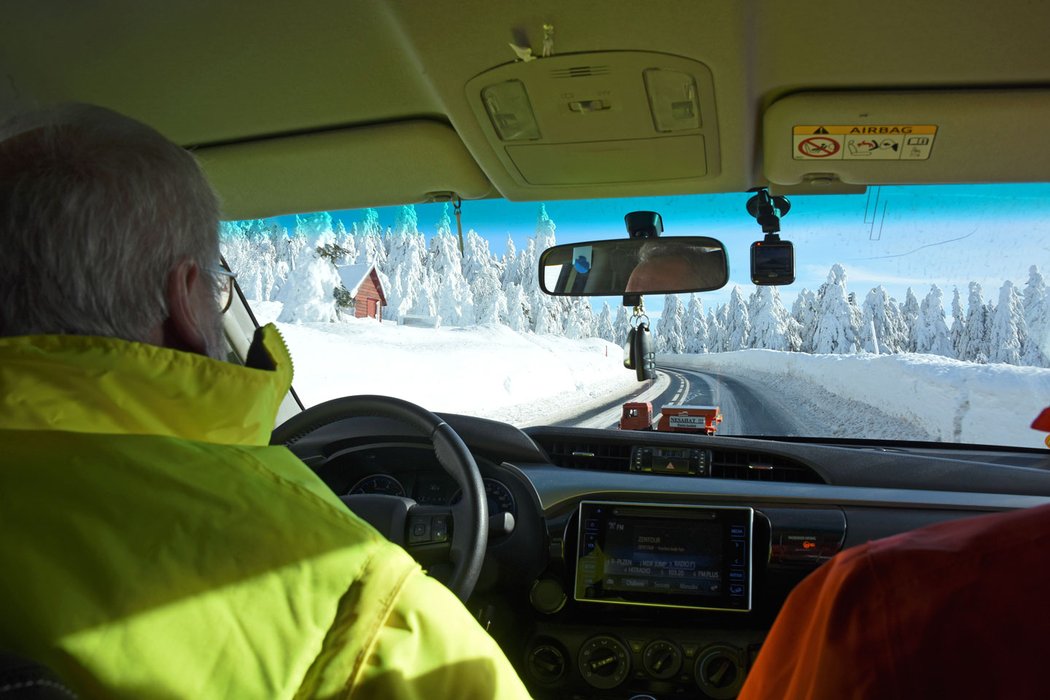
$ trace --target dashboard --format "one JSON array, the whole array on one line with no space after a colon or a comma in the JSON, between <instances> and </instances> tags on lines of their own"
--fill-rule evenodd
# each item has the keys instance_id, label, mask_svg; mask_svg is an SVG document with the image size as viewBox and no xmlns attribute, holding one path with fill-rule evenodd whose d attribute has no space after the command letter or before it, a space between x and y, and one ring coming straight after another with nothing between
<instances>
[{"instance_id":1,"label":"dashboard","mask_svg":"<svg viewBox=\"0 0 1050 700\"><path fill-rule=\"evenodd\" d=\"M483 478L490 511L490 538L484 568L468 607L498 641L536 698L627 698L637 696L727 699L737 694L784 599L806 575L846 547L944 520L1050 502L1050 461L1045 452L1004 448L969 449L933 444L903 446L872 442L771 440L547 427L519 430L506 424L462 416L442 415L471 449ZM339 494L380 493L405 496L423 504L446 505L457 499L457 488L438 463L429 442L406 427L383 419L359 418L332 424L290 447Z\"/></svg>"}]
</instances>

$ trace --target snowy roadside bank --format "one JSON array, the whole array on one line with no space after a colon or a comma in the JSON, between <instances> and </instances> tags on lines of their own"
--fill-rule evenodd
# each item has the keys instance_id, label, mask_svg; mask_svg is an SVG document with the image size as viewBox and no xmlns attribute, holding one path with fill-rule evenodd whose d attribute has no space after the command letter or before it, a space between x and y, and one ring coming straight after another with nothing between
<instances>
[{"instance_id":1,"label":"snowy roadside bank","mask_svg":"<svg viewBox=\"0 0 1050 700\"><path fill-rule=\"evenodd\" d=\"M765 350L748 350L704 355L667 355L667 361L701 370L759 379L775 393L780 388L789 394L813 396L814 385L843 401L865 405L927 433L931 440L1030 447L1043 447L1043 434L1029 428L1031 422L1046 405L1050 394L1050 369L999 364L980 365L929 355L813 355ZM923 439L917 436L896 434L886 436L910 439ZM848 426L849 416L840 412L839 420ZM871 430L860 430L857 436L872 437ZM830 429L821 434L834 434Z\"/></svg>"},{"instance_id":2,"label":"snowy roadside bank","mask_svg":"<svg viewBox=\"0 0 1050 700\"><path fill-rule=\"evenodd\" d=\"M468 414L503 421L520 427L546 423L565 413L569 406L584 409L603 404L636 389L634 374L623 369L621 348L597 338L574 340L559 337L517 333L500 325L433 329L408 327L366 319L350 319L341 323L277 324L291 350L295 369L295 388L306 405L311 405L341 396L356 394L382 394L403 398L433 411ZM261 322L271 320L265 309L259 309Z\"/></svg>"}]
</instances>

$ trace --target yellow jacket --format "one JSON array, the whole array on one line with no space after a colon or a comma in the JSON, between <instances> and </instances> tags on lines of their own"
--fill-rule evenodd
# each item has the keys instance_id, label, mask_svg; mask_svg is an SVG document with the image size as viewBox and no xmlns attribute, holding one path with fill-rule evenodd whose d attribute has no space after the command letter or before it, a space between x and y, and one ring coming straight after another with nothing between
<instances>
[{"instance_id":1,"label":"yellow jacket","mask_svg":"<svg viewBox=\"0 0 1050 700\"><path fill-rule=\"evenodd\" d=\"M409 556L350 513L325 485L285 448L267 446L277 409L292 379L291 357L273 326L264 329L265 345L276 370L250 369L160 347L96 337L38 336L0 339L0 649L32 657L54 669L85 697L238 698L348 697L357 698L527 698L526 691L500 649L445 587L426 576Z\"/></svg>"}]
</instances>

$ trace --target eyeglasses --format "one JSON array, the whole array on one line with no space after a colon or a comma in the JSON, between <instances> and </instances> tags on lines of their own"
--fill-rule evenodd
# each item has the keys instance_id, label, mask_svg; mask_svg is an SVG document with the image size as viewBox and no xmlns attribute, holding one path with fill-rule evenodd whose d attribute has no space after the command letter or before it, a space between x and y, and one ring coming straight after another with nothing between
<instances>
[{"instance_id":1,"label":"eyeglasses","mask_svg":"<svg viewBox=\"0 0 1050 700\"><path fill-rule=\"evenodd\" d=\"M216 283L215 299L221 314L225 313L231 306L234 294L236 274L228 269L224 260L220 264L222 265L207 268L207 272L215 277Z\"/></svg>"}]
</instances>

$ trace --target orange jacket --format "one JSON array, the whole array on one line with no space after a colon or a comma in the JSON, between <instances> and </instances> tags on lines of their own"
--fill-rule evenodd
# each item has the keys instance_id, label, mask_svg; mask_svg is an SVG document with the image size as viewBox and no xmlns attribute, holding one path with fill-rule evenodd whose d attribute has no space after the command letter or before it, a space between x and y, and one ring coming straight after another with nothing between
<instances>
[{"instance_id":1,"label":"orange jacket","mask_svg":"<svg viewBox=\"0 0 1050 700\"><path fill-rule=\"evenodd\" d=\"M739 696L740 700L827 700L913 698L1045 698L1050 696L1050 674L1047 667L1050 636L1050 505L947 522L848 549L813 573L792 592L775 623Z\"/></svg>"}]
</instances>

